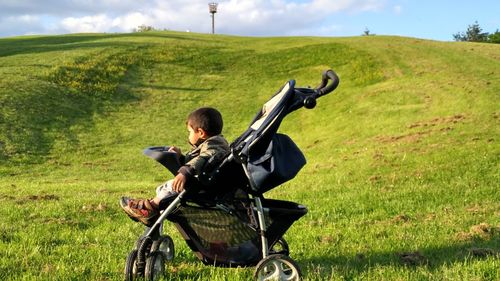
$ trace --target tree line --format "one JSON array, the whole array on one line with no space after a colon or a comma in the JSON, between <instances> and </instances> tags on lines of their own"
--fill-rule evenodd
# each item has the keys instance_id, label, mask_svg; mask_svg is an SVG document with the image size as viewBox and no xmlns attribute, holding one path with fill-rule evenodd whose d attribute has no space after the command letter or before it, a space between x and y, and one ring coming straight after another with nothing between
<instances>
[{"instance_id":1,"label":"tree line","mask_svg":"<svg viewBox=\"0 0 500 281\"><path fill-rule=\"evenodd\" d=\"M479 25L477 21L473 24L469 25L465 32L459 32L453 35L455 41L479 42L494 43L500 43L500 32L498 29L493 33L483 32L482 28Z\"/></svg>"}]
</instances>

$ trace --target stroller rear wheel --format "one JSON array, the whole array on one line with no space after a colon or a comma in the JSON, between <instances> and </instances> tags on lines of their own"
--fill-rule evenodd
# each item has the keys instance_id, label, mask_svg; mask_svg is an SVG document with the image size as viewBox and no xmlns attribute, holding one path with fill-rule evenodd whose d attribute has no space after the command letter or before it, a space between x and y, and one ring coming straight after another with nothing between
<instances>
[{"instance_id":1,"label":"stroller rear wheel","mask_svg":"<svg viewBox=\"0 0 500 281\"><path fill-rule=\"evenodd\" d=\"M147 258L146 262L145 273L145 279L148 280L158 280L164 275L165 271L165 261L166 263L165 257L163 253L159 251L155 251L151 253L151 255Z\"/></svg>"},{"instance_id":2,"label":"stroller rear wheel","mask_svg":"<svg viewBox=\"0 0 500 281\"><path fill-rule=\"evenodd\" d=\"M137 266L137 250L132 250L127 257L126 261L126 265L124 271L125 277L125 281L129 281L136 280L139 274Z\"/></svg>"},{"instance_id":3,"label":"stroller rear wheel","mask_svg":"<svg viewBox=\"0 0 500 281\"><path fill-rule=\"evenodd\" d=\"M301 273L300 269L294 260L289 257L285 255L279 254L275 254L267 257L262 260L257 264L256 269L254 275L254 279L258 281L283 280L289 280L298 281L301 277Z\"/></svg>"},{"instance_id":4,"label":"stroller rear wheel","mask_svg":"<svg viewBox=\"0 0 500 281\"><path fill-rule=\"evenodd\" d=\"M157 240L153 242L152 251L157 251L161 252L164 256L167 262L172 261L175 255L175 250L173 241L171 237L167 235L166 236L162 236Z\"/></svg>"}]
</instances>

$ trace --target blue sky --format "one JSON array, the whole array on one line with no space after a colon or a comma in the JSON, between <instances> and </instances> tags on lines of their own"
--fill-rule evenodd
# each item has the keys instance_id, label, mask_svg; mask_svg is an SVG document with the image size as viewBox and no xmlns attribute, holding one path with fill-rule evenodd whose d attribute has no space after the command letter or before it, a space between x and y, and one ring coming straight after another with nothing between
<instances>
[{"instance_id":1,"label":"blue sky","mask_svg":"<svg viewBox=\"0 0 500 281\"><path fill-rule=\"evenodd\" d=\"M216 33L249 36L297 36L301 35L320 36L356 36L362 34L367 28L372 34L383 35L396 35L446 41L454 40L452 34L465 31L469 25L477 21L484 32L494 32L500 28L500 0L453 1L449 0L299 0L220 0L216 20ZM202 0L13 0L0 0L0 37L34 34L59 34L89 32L130 32L140 25L148 25L160 29L206 33L211 32L211 19L208 10L208 1Z\"/></svg>"}]
</instances>

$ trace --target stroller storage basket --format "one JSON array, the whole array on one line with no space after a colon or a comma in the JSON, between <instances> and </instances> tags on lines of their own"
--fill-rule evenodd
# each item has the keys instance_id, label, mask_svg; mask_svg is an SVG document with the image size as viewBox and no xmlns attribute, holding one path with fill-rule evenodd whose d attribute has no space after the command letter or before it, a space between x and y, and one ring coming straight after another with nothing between
<instances>
[{"instance_id":1,"label":"stroller storage basket","mask_svg":"<svg viewBox=\"0 0 500 281\"><path fill-rule=\"evenodd\" d=\"M174 223L191 249L202 262L206 264L221 266L255 266L262 257L260 240L254 218L252 218L253 209L249 207L245 208L222 207L214 207L208 208L190 204L184 204L174 213L166 218ZM294 222L307 213L307 208L292 202L268 199L263 201L263 206L265 211L267 228L266 236L270 246L277 242Z\"/></svg>"}]
</instances>

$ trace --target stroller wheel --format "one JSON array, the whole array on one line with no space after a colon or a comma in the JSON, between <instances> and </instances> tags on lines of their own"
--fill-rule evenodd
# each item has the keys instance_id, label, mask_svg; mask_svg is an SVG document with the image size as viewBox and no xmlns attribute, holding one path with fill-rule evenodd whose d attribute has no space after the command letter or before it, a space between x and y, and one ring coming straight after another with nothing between
<instances>
[{"instance_id":1,"label":"stroller wheel","mask_svg":"<svg viewBox=\"0 0 500 281\"><path fill-rule=\"evenodd\" d=\"M290 280L297 281L301 279L301 273L300 269L294 260L289 257L285 255L279 254L275 254L267 257L262 260L257 264L256 269L254 275L254 280L262 281L277 280Z\"/></svg>"},{"instance_id":2,"label":"stroller wheel","mask_svg":"<svg viewBox=\"0 0 500 281\"><path fill-rule=\"evenodd\" d=\"M289 248L288 244L284 238L282 236L280 239L273 244L269 251L270 254L282 254L288 256L289 256Z\"/></svg>"},{"instance_id":3,"label":"stroller wheel","mask_svg":"<svg viewBox=\"0 0 500 281\"><path fill-rule=\"evenodd\" d=\"M137 278L139 274L137 266L137 250L132 250L127 257L126 261L125 270L124 268L125 281L131 281L137 279Z\"/></svg>"},{"instance_id":4,"label":"stroller wheel","mask_svg":"<svg viewBox=\"0 0 500 281\"><path fill-rule=\"evenodd\" d=\"M142 237L139 237L136 241L134 245L134 249L139 250L141 246L146 238L145 236L140 236ZM148 247L144 249L147 252L151 251L151 245L148 245ZM148 240L150 240L149 237Z\"/></svg>"},{"instance_id":5,"label":"stroller wheel","mask_svg":"<svg viewBox=\"0 0 500 281\"><path fill-rule=\"evenodd\" d=\"M171 237L167 235L166 236L162 236L157 240L153 242L152 251L157 251L161 252L164 256L164 257L167 262L172 261L175 255L175 250L173 241Z\"/></svg>"},{"instance_id":6,"label":"stroller wheel","mask_svg":"<svg viewBox=\"0 0 500 281\"><path fill-rule=\"evenodd\" d=\"M148 280L159 280L164 275L165 271L165 261L166 263L165 257L163 253L158 251L155 251L151 253L151 255L147 258L146 262L145 273L145 279Z\"/></svg>"}]
</instances>

